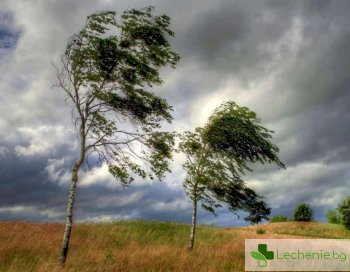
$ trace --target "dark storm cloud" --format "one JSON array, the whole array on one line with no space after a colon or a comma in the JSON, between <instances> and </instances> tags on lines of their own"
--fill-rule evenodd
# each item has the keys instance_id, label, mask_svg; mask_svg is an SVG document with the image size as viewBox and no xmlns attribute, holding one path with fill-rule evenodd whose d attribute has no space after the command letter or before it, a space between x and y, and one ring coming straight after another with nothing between
<instances>
[{"instance_id":1,"label":"dark storm cloud","mask_svg":"<svg viewBox=\"0 0 350 272\"><path fill-rule=\"evenodd\" d=\"M0 48L1 52L7 50L11 49L15 47L20 36L21 31L15 24L13 14L10 12L0 11Z\"/></svg>"},{"instance_id":2,"label":"dark storm cloud","mask_svg":"<svg viewBox=\"0 0 350 272\"><path fill-rule=\"evenodd\" d=\"M76 216L78 220L86 220L86 218L95 219L102 219L104 214L104 219L116 220L127 219L136 219L159 220L189 222L191 217L191 204L188 198L185 194L182 187L178 188L170 187L164 182L157 182L150 185L134 186L132 185L127 188L118 187L114 189L107 188L96 184L90 187L81 189L77 195ZM232 224L236 224L240 222L235 215L231 214L226 221L217 221L218 218L200 208L198 214L198 223L212 223L217 225ZM228 213L226 207L217 210L219 217Z\"/></svg>"},{"instance_id":3,"label":"dark storm cloud","mask_svg":"<svg viewBox=\"0 0 350 272\"><path fill-rule=\"evenodd\" d=\"M349 160L350 147L348 143L350 131L350 116L346 114L350 101L349 88L350 78L348 74L350 67L350 49L348 45L350 41L350 33L347 26L350 22L348 14L350 3L346 1L330 1L322 2L306 1L299 13L304 26L303 35L307 44L298 52L298 56L294 63L281 73L271 94L275 93L275 103L271 103L275 111L269 116L270 121L284 122L284 128L281 132L281 149L286 150L286 161L289 165L322 159L329 163L335 163L339 161ZM267 102L262 104L267 106Z\"/></svg>"},{"instance_id":4,"label":"dark storm cloud","mask_svg":"<svg viewBox=\"0 0 350 272\"><path fill-rule=\"evenodd\" d=\"M179 200L184 200L183 191L178 189L172 189L165 183L160 182L158 183L142 185L137 185L137 180L128 187L124 188L121 186L117 186L114 188L105 188L107 187L96 183L87 187L81 188L77 198L79 203L77 207L85 211L87 211L97 215L102 212L106 212L110 214L116 213L125 214L131 214L133 213L138 214L143 217L145 216L149 219L150 210L152 205L156 206L161 203L167 203L168 205L173 202ZM118 184L118 181L113 181L117 184ZM161 212L161 207L158 207Z\"/></svg>"},{"instance_id":5,"label":"dark storm cloud","mask_svg":"<svg viewBox=\"0 0 350 272\"><path fill-rule=\"evenodd\" d=\"M179 67L181 76L176 93L169 96L171 102L173 102L178 116L182 119L189 115L193 101L208 94L212 94L218 89L225 85L229 79L234 79L241 86L242 92L249 93L250 86L259 82L274 73L273 65L276 52L272 47L281 40L292 27L295 19L299 13L300 5L296 2L286 1L282 4L268 1L221 1L220 4L212 2L208 4L206 9L191 16L191 20L187 20L183 23L176 22L176 16L174 16L176 37L173 42L182 57ZM240 94L233 90L227 99L233 99ZM287 47L283 53L287 59L290 54Z\"/></svg>"},{"instance_id":6,"label":"dark storm cloud","mask_svg":"<svg viewBox=\"0 0 350 272\"><path fill-rule=\"evenodd\" d=\"M2 156L0 158L1 167L0 172L1 176L0 191L0 217L4 220L17 219L26 220L24 219L37 220L48 220L49 218L38 213L37 211L43 210L41 211L49 210L57 205L63 207L62 203L64 203L66 192L56 184L49 181L47 176L44 171L47 162L47 158L41 158L21 159L14 156L10 152L6 157ZM33 208L36 212L30 213Z\"/></svg>"},{"instance_id":7,"label":"dark storm cloud","mask_svg":"<svg viewBox=\"0 0 350 272\"><path fill-rule=\"evenodd\" d=\"M268 51L263 47L281 38L284 33L290 28L296 8L296 5L287 4L282 6L269 5L263 1L224 1L221 5L217 5L212 9L206 11L194 18L183 40L184 44L184 58L195 58L204 68L222 76L233 76L244 82L256 81L260 77L268 74L268 64L272 57L273 52Z\"/></svg>"},{"instance_id":8,"label":"dark storm cloud","mask_svg":"<svg viewBox=\"0 0 350 272\"><path fill-rule=\"evenodd\" d=\"M0 188L0 206L5 206L7 207L13 205L28 206L32 205L44 208L46 206L56 205L64 201L61 197L63 191L65 196L67 193L65 188L61 188L56 180L51 177L49 172L48 166L53 160L49 158L62 158L63 163L59 166L63 168L69 169L72 164L74 156L69 146L61 145L55 152L51 152L47 154L35 154L27 156L19 156L15 151L15 147L7 144L7 150L2 154L0 154L0 173L1 179Z\"/></svg>"},{"instance_id":9,"label":"dark storm cloud","mask_svg":"<svg viewBox=\"0 0 350 272\"><path fill-rule=\"evenodd\" d=\"M121 186L117 186L113 188L108 188L102 184L96 184L78 187L75 210L75 217L77 221L117 220L130 219L155 219L187 222L191 213L182 188L169 188L166 183L157 183L152 185L147 185L137 186L131 185L127 189ZM66 206L66 199L69 187L68 184L61 185L48 177L47 173L41 170L46 168L46 162L42 160L29 160L21 161L21 168L17 169L19 161L15 158L11 158L10 163L4 163L4 170L1 171L2 180L0 188L0 215L2 220L27 220L50 221L64 221ZM118 184L117 180L114 184Z\"/></svg>"},{"instance_id":10,"label":"dark storm cloud","mask_svg":"<svg viewBox=\"0 0 350 272\"><path fill-rule=\"evenodd\" d=\"M309 161L322 160L327 164L336 163L342 161L349 161L350 148L348 143L350 127L350 117L346 114L350 100L349 94L336 100L332 103L319 105L296 116L290 124L293 130L289 130L284 142L279 146L289 152L285 157L285 162L291 166Z\"/></svg>"}]
</instances>

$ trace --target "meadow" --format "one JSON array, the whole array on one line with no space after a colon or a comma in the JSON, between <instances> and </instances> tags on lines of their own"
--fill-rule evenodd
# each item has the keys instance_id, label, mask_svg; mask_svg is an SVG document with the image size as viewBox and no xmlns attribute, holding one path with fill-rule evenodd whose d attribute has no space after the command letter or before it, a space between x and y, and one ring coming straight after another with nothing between
<instances>
[{"instance_id":1,"label":"meadow","mask_svg":"<svg viewBox=\"0 0 350 272\"><path fill-rule=\"evenodd\" d=\"M244 271L244 240L248 238L350 238L350 232L340 225L311 222L290 222L262 224L255 226L236 228L223 228L199 225L194 249L191 253L187 249L190 227L186 224L167 222L143 221L125 221L125 222L90 224L74 224L68 257L65 267L61 268L57 263L64 228L64 224L55 224L20 222L0 222L0 271L9 271L13 272L24 271L147 271L180 271L184 272L203 271L211 272L218 271Z\"/></svg>"}]
</instances>

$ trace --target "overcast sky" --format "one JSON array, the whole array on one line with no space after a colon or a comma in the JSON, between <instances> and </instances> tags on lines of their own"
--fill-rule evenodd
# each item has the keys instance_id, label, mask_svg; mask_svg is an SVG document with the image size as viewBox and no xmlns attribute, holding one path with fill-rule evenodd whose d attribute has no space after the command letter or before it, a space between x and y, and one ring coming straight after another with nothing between
<instances>
[{"instance_id":1,"label":"overcast sky","mask_svg":"<svg viewBox=\"0 0 350 272\"><path fill-rule=\"evenodd\" d=\"M87 15L97 11L114 10L120 13L129 8L140 8L150 5L156 6L156 13L170 15L175 36L170 42L182 58L176 70L165 70L162 74L165 84L153 89L174 107L174 121L166 129L182 131L204 125L212 110L225 100L231 100L256 112L261 119L264 126L275 131L273 141L280 149L280 157L288 169L283 171L272 165L258 165L244 178L249 186L265 196L273 214L291 215L298 202L308 202L315 211L315 219L323 221L327 210L335 208L340 201L350 194L350 86L350 1L251 1L247 0L235 1L184 0L180 1L46 0L0 0L0 220L64 221L71 166L77 155L77 140L70 117L70 109L64 102L64 92L51 88L55 74L51 62L57 63L69 37L83 27ZM106 166L91 172L81 172L74 215L77 221L89 221L134 219L190 221L192 205L181 187L185 174L181 167L182 157L176 157L172 166L173 171L162 183L137 180L128 188L123 189L108 173ZM201 210L198 218L200 223L229 226L246 224L223 207L215 217Z\"/></svg>"}]
</instances>

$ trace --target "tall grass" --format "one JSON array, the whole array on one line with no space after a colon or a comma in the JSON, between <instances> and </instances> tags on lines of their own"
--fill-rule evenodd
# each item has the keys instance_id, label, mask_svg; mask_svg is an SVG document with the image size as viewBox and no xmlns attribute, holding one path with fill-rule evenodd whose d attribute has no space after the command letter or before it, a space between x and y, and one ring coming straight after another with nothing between
<instances>
[{"instance_id":1,"label":"tall grass","mask_svg":"<svg viewBox=\"0 0 350 272\"><path fill-rule=\"evenodd\" d=\"M234 253L240 250L234 242L238 235L218 228L199 225L197 234L196 247L192 253L186 250L190 230L188 225L178 223L132 221L107 224L76 224L73 228L68 258L65 269L61 269L57 264L59 249L64 229L64 225L54 224L36 224L21 222L0 222L0 271L145 271L231 271L235 266L243 267L242 258L235 258Z\"/></svg>"},{"instance_id":2,"label":"tall grass","mask_svg":"<svg viewBox=\"0 0 350 272\"><path fill-rule=\"evenodd\" d=\"M184 272L203 271L209 272L218 271L244 271L244 240L248 238L262 238L256 231L258 227L236 228L221 228L205 226L199 226L194 250L190 252L186 249L191 226L185 224L166 222L155 222L130 221L117 223L91 224L74 224L67 262L64 269L58 266L57 262L64 226L59 224L38 224L22 222L0 222L0 271L8 271L12 272L25 271L129 271L180 271ZM313 223L308 224L287 222L264 225L264 238L290 238L294 235L303 235L318 234L333 238L350 238L350 232L337 226Z\"/></svg>"}]
</instances>

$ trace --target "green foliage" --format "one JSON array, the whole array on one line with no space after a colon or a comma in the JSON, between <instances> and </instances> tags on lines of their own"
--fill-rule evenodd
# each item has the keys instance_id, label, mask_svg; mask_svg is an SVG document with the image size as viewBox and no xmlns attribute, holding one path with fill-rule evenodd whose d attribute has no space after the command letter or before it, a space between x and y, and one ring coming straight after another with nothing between
<instances>
[{"instance_id":1,"label":"green foliage","mask_svg":"<svg viewBox=\"0 0 350 272\"><path fill-rule=\"evenodd\" d=\"M350 229L350 196L346 198L340 203L339 202L338 208L339 209L337 209L340 216L340 220L343 225L348 229Z\"/></svg>"},{"instance_id":2,"label":"green foliage","mask_svg":"<svg viewBox=\"0 0 350 272\"><path fill-rule=\"evenodd\" d=\"M81 152L90 167L90 157L94 165L106 163L112 175L125 185L133 181L133 173L142 177L162 178L165 172L170 171L168 164L174 143L174 134L157 131L163 121L171 122L172 118L171 114L172 108L167 101L150 91L153 86L163 84L159 72L161 68L167 66L175 67L179 59L179 55L172 50L168 38L175 35L169 28L170 18L165 15L153 16L154 7L148 7L139 10L133 9L125 10L118 19L116 12L110 11L95 13L87 17L86 25L81 31L73 35L69 40L62 61L62 70L57 69L57 86L61 88L66 92L74 110L73 115L76 126L79 130L82 147ZM132 126L127 126L128 121Z\"/></svg>"},{"instance_id":3,"label":"green foliage","mask_svg":"<svg viewBox=\"0 0 350 272\"><path fill-rule=\"evenodd\" d=\"M327 222L334 224L340 224L341 220L340 216L337 210L328 210L326 215L327 219Z\"/></svg>"},{"instance_id":4,"label":"green foliage","mask_svg":"<svg viewBox=\"0 0 350 272\"><path fill-rule=\"evenodd\" d=\"M219 106L211 116L208 123L205 128L203 133L204 141L208 143L214 151L219 153L222 155L235 160L238 165L243 168L248 169L247 162L276 163L279 166L284 168L284 164L279 159L277 155L279 150L277 146L273 145L270 140L272 138L271 134L273 131L266 129L260 125L260 120L257 116L256 113L245 107L241 107L231 101L223 103L220 107Z\"/></svg>"},{"instance_id":5,"label":"green foliage","mask_svg":"<svg viewBox=\"0 0 350 272\"><path fill-rule=\"evenodd\" d=\"M215 208L220 207L222 202L227 203L231 211L235 212L242 209L251 213L250 219L256 222L260 222L263 218L267 218L270 210L258 195L252 190L246 187L240 176L248 168L247 163L256 161L267 162L275 162L279 166L284 167L277 156L278 149L269 142L269 131L260 126L255 113L246 108L241 108L231 101L222 104L210 117L207 125L203 128L198 128L193 132L188 131L180 135L180 142L178 151L184 153L187 159L183 166L187 173L184 183L185 190L192 200L201 202L203 208L215 214ZM255 150L254 156L248 156L248 152ZM246 149L247 153L243 153L242 149ZM236 139L231 141L231 136ZM237 124L240 126L237 130Z\"/></svg>"},{"instance_id":6,"label":"green foliage","mask_svg":"<svg viewBox=\"0 0 350 272\"><path fill-rule=\"evenodd\" d=\"M248 222L251 222L251 224L257 224L261 222L263 220L269 220L269 216L271 212L271 207L270 209L260 196L257 196L249 205L247 209L250 213L249 216L245 217L244 220Z\"/></svg>"},{"instance_id":7,"label":"green foliage","mask_svg":"<svg viewBox=\"0 0 350 272\"><path fill-rule=\"evenodd\" d=\"M271 224L272 223L277 222L286 222L288 221L288 217L281 215L276 215L274 216L270 219Z\"/></svg>"},{"instance_id":8,"label":"green foliage","mask_svg":"<svg viewBox=\"0 0 350 272\"><path fill-rule=\"evenodd\" d=\"M158 177L162 177L163 173L167 171L170 172L169 166L167 160L172 158L172 153L173 149L172 148L175 143L175 133L161 132L153 132L148 139L148 146L152 148L153 151L150 157L151 167L152 172ZM153 179L153 175L150 175L150 178Z\"/></svg>"},{"instance_id":9,"label":"green foliage","mask_svg":"<svg viewBox=\"0 0 350 272\"><path fill-rule=\"evenodd\" d=\"M293 220L294 219L296 221L308 221L306 222L312 221L313 217L313 211L309 204L303 203L301 203L295 208Z\"/></svg>"}]
</instances>

